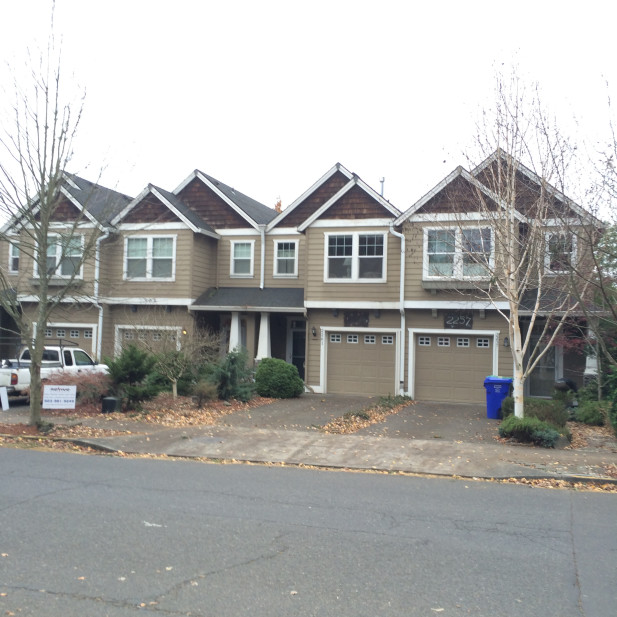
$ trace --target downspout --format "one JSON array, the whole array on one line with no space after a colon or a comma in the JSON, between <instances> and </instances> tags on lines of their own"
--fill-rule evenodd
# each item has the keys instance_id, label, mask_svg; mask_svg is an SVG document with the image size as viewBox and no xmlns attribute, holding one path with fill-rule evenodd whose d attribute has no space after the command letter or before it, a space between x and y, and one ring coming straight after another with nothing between
<instances>
[{"instance_id":1,"label":"downspout","mask_svg":"<svg viewBox=\"0 0 617 617\"><path fill-rule=\"evenodd\" d=\"M260 276L260 289L264 290L265 284L265 250L266 252L265 243L265 231L266 225L259 225L259 229L261 237L261 253Z\"/></svg>"},{"instance_id":2,"label":"downspout","mask_svg":"<svg viewBox=\"0 0 617 617\"><path fill-rule=\"evenodd\" d=\"M405 257L406 247L404 234L396 231L391 223L389 230L392 235L399 238L401 243L400 260L399 301L400 323L401 335L400 339L399 362L400 379L399 386L399 394L405 394L404 380L405 370L405 348L406 334L405 327L406 323L404 303L405 273Z\"/></svg>"},{"instance_id":3,"label":"downspout","mask_svg":"<svg viewBox=\"0 0 617 617\"><path fill-rule=\"evenodd\" d=\"M96 358L99 363L101 360L102 340L103 320L103 307L99 302L99 289L100 267L100 254L102 241L108 239L110 234L109 231L105 231L96 241L95 262L95 269L94 288L93 292L94 300L93 304L98 310L98 325L96 347Z\"/></svg>"}]
</instances>

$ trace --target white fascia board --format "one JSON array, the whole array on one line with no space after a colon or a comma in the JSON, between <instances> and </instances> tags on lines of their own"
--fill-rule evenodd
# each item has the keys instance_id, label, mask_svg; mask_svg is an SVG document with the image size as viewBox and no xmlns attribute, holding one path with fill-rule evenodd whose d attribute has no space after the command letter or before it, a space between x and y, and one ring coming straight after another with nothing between
<instances>
[{"instance_id":1,"label":"white fascia board","mask_svg":"<svg viewBox=\"0 0 617 617\"><path fill-rule=\"evenodd\" d=\"M267 232L268 236L303 236L295 227L280 227L282 228L273 229Z\"/></svg>"},{"instance_id":2,"label":"white fascia board","mask_svg":"<svg viewBox=\"0 0 617 617\"><path fill-rule=\"evenodd\" d=\"M221 306L207 305L191 305L187 308L191 311L207 311L230 312L253 312L257 313L261 312L280 313L306 314L306 310L301 307L288 307L272 306L274 307L260 306L256 307L243 305L236 306L226 305Z\"/></svg>"},{"instance_id":3,"label":"white fascia board","mask_svg":"<svg viewBox=\"0 0 617 617\"><path fill-rule=\"evenodd\" d=\"M135 197L132 201L111 220L111 225L115 226L139 203L150 193L150 184L141 191L139 195Z\"/></svg>"},{"instance_id":4,"label":"white fascia board","mask_svg":"<svg viewBox=\"0 0 617 617\"><path fill-rule=\"evenodd\" d=\"M505 219L505 215L498 217L479 212L473 213L454 213L414 214L410 216L408 220L411 222L424 223L449 223L447 222L457 223L477 221L492 221L498 219Z\"/></svg>"},{"instance_id":5,"label":"white fascia board","mask_svg":"<svg viewBox=\"0 0 617 617\"><path fill-rule=\"evenodd\" d=\"M376 301L359 301L315 300L313 301L305 301L304 304L306 309L325 309L329 310L336 309L342 310L349 309L362 309L373 310L377 309L384 310L398 310L400 307L400 303L396 301L386 301L382 302Z\"/></svg>"},{"instance_id":6,"label":"white fascia board","mask_svg":"<svg viewBox=\"0 0 617 617\"><path fill-rule=\"evenodd\" d=\"M387 200L371 187L367 184L361 179L357 177L357 185L361 188L381 205L389 211L395 217L400 216L401 212Z\"/></svg>"},{"instance_id":7,"label":"white fascia board","mask_svg":"<svg viewBox=\"0 0 617 617\"><path fill-rule=\"evenodd\" d=\"M186 230L190 228L185 223L181 222L176 222L172 223L169 222L165 223L128 223L120 224L117 228L118 231L129 231L127 232L146 231Z\"/></svg>"},{"instance_id":8,"label":"white fascia board","mask_svg":"<svg viewBox=\"0 0 617 617\"><path fill-rule=\"evenodd\" d=\"M58 303L65 304L94 304L91 296L86 295L77 297L73 296L64 296ZM40 296L36 295L26 294L17 294L17 301L25 303L27 302L40 303ZM79 279L80 281L83 279ZM79 322L75 322L76 324Z\"/></svg>"},{"instance_id":9,"label":"white fascia board","mask_svg":"<svg viewBox=\"0 0 617 617\"><path fill-rule=\"evenodd\" d=\"M150 191L153 195L159 199L163 204L184 222L186 226L190 228L192 231L197 232L198 228L193 224L181 213L158 191L156 187L149 185Z\"/></svg>"},{"instance_id":10,"label":"white fascia board","mask_svg":"<svg viewBox=\"0 0 617 617\"><path fill-rule=\"evenodd\" d=\"M188 175L172 192L173 193L177 195L180 191L186 187L191 181L198 177L198 175L199 171L196 169Z\"/></svg>"},{"instance_id":11,"label":"white fascia board","mask_svg":"<svg viewBox=\"0 0 617 617\"><path fill-rule=\"evenodd\" d=\"M188 306L194 302L194 298L176 298L154 297L138 297L101 297L98 303L110 305L128 305L151 306L163 306L167 305L180 306Z\"/></svg>"},{"instance_id":12,"label":"white fascia board","mask_svg":"<svg viewBox=\"0 0 617 617\"><path fill-rule=\"evenodd\" d=\"M202 172L197 171L197 178L212 190L216 194L250 225L256 229L260 226L253 219L222 192L211 182L204 176Z\"/></svg>"},{"instance_id":13,"label":"white fascia board","mask_svg":"<svg viewBox=\"0 0 617 617\"><path fill-rule=\"evenodd\" d=\"M66 188L61 186L59 191L84 214L91 223L100 229L103 229L103 227L89 212L80 201L71 194Z\"/></svg>"},{"instance_id":14,"label":"white fascia board","mask_svg":"<svg viewBox=\"0 0 617 617\"><path fill-rule=\"evenodd\" d=\"M329 170L307 190L295 200L267 225L266 231L269 231L276 226L291 212L317 189L334 175L338 171L344 174L349 180L354 175L338 162Z\"/></svg>"},{"instance_id":15,"label":"white fascia board","mask_svg":"<svg viewBox=\"0 0 617 617\"><path fill-rule=\"evenodd\" d=\"M378 231L388 232L391 226L392 220L387 218L381 219L331 219L315 221L311 226L313 228L346 228L351 231L359 227L365 228L374 227L378 227L383 228Z\"/></svg>"},{"instance_id":16,"label":"white fascia board","mask_svg":"<svg viewBox=\"0 0 617 617\"><path fill-rule=\"evenodd\" d=\"M227 228L223 229L217 229L216 231L219 237L247 236L257 237L261 235L259 229L253 229L255 228L247 229L230 229Z\"/></svg>"},{"instance_id":17,"label":"white fascia board","mask_svg":"<svg viewBox=\"0 0 617 617\"><path fill-rule=\"evenodd\" d=\"M77 190L82 190L71 178L69 174L65 172L62 173L63 179L63 180Z\"/></svg>"},{"instance_id":18,"label":"white fascia board","mask_svg":"<svg viewBox=\"0 0 617 617\"><path fill-rule=\"evenodd\" d=\"M467 301L460 300L444 301L417 300L415 301L404 301L404 309L466 309L470 310L481 309L509 310L509 303L506 301Z\"/></svg>"},{"instance_id":19,"label":"white fascia board","mask_svg":"<svg viewBox=\"0 0 617 617\"><path fill-rule=\"evenodd\" d=\"M352 178L349 182L344 185L338 192L329 199L298 227L298 231L303 231L315 221L335 203L358 183L356 178Z\"/></svg>"}]
</instances>

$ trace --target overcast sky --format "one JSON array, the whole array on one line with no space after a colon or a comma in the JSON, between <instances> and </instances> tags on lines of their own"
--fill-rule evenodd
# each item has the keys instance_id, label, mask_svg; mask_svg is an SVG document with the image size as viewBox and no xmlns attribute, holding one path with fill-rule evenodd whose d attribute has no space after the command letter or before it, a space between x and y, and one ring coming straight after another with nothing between
<instances>
[{"instance_id":1,"label":"overcast sky","mask_svg":"<svg viewBox=\"0 0 617 617\"><path fill-rule=\"evenodd\" d=\"M607 130L607 95L617 89L614 32L617 10L615 2L576 1L462 2L365 1L181 0L56 0L55 31L62 39L64 79L67 87L83 86L87 93L73 171L94 180L104 165L103 184L136 196L149 182L173 191L196 167L271 207L280 196L284 208L338 161L378 191L381 177L385 177L385 197L401 210L406 209L464 160L462 153L472 146L475 122L481 108L491 106L495 70L516 62L522 78L541 82L545 103L557 113L567 133L577 132L591 143ZM4 26L0 44L2 80L6 84L7 65L18 67L27 50L46 44L50 20L50 0L2 0L0 15Z\"/></svg>"}]
</instances>

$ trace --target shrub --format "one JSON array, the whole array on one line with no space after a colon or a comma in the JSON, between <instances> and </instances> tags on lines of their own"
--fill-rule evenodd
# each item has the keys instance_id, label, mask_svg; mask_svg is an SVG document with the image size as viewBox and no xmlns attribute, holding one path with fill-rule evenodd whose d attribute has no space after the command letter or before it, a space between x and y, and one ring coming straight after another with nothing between
<instances>
[{"instance_id":1,"label":"shrub","mask_svg":"<svg viewBox=\"0 0 617 617\"><path fill-rule=\"evenodd\" d=\"M549 423L557 427L564 427L569 418L569 412L564 406L562 401L558 400L554 400L530 398L524 398L524 410L525 418L535 418ZM502 417L505 419L513 415L514 411L514 399L508 396L502 403Z\"/></svg>"},{"instance_id":2,"label":"shrub","mask_svg":"<svg viewBox=\"0 0 617 617\"><path fill-rule=\"evenodd\" d=\"M613 397L612 403L608 411L608 418L611 425L612 426L616 436L617 436L617 392Z\"/></svg>"},{"instance_id":3,"label":"shrub","mask_svg":"<svg viewBox=\"0 0 617 617\"><path fill-rule=\"evenodd\" d=\"M278 398L291 398L300 396L304 391L304 383L300 377L296 366L288 363L283 360L274 358L265 358L259 362L255 377L255 383L256 391L260 396Z\"/></svg>"},{"instance_id":4,"label":"shrub","mask_svg":"<svg viewBox=\"0 0 617 617\"><path fill-rule=\"evenodd\" d=\"M502 422L499 428L499 436L506 438L512 438L521 442L532 443L544 447L554 447L560 435L558 431L548 423L533 417L518 418L512 415Z\"/></svg>"},{"instance_id":5,"label":"shrub","mask_svg":"<svg viewBox=\"0 0 617 617\"><path fill-rule=\"evenodd\" d=\"M102 397L106 396L109 392L111 387L111 379L108 374L98 372L92 373L88 372L72 373L59 371L51 374L45 380L43 385L76 385L76 400L77 404L99 404Z\"/></svg>"},{"instance_id":6,"label":"shrub","mask_svg":"<svg viewBox=\"0 0 617 617\"><path fill-rule=\"evenodd\" d=\"M116 395L124 399L125 409L136 409L141 401L153 398L160 391L158 385L149 384L146 379L153 371L156 360L154 356L134 345L131 345L123 349L122 353L116 359L105 359L109 368L109 372Z\"/></svg>"},{"instance_id":7,"label":"shrub","mask_svg":"<svg viewBox=\"0 0 617 617\"><path fill-rule=\"evenodd\" d=\"M196 399L197 406L201 409L206 402L212 401L218 398L218 392L217 385L206 380L199 380L193 387L192 391L193 395Z\"/></svg>"},{"instance_id":8,"label":"shrub","mask_svg":"<svg viewBox=\"0 0 617 617\"><path fill-rule=\"evenodd\" d=\"M212 383L216 384L219 398L226 400L233 398L244 402L249 400L253 395L254 387L252 381L252 372L248 365L246 352L240 351L232 351L219 362L213 363L209 366L208 374L208 378Z\"/></svg>"},{"instance_id":9,"label":"shrub","mask_svg":"<svg viewBox=\"0 0 617 617\"><path fill-rule=\"evenodd\" d=\"M604 426L608 412L609 403L603 402L588 400L580 404L580 405L576 410L574 416L576 421L590 425L597 426Z\"/></svg>"}]
</instances>

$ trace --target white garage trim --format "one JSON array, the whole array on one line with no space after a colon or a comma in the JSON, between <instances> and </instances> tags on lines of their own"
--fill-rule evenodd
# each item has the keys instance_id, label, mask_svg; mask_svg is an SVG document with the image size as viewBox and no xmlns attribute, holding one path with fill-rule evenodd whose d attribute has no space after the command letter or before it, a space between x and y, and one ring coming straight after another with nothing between
<instances>
[{"instance_id":1,"label":"white garage trim","mask_svg":"<svg viewBox=\"0 0 617 617\"><path fill-rule=\"evenodd\" d=\"M500 330L452 329L408 328L409 342L408 367L408 382L407 395L414 399L415 395L415 339L416 335L432 334L433 335L477 337L493 337L492 362L492 375L498 375L499 367L499 344Z\"/></svg>"},{"instance_id":2,"label":"white garage trim","mask_svg":"<svg viewBox=\"0 0 617 617\"><path fill-rule=\"evenodd\" d=\"M395 385L394 392L399 392L400 376L400 372L401 368L399 360L400 356L400 328L369 328L347 327L320 327L320 382L319 386L311 386L315 393L327 393L327 348L330 332L347 332L367 334L391 334L395 336L395 362L394 381Z\"/></svg>"}]
</instances>

